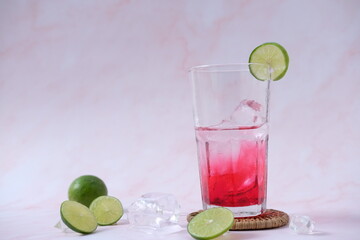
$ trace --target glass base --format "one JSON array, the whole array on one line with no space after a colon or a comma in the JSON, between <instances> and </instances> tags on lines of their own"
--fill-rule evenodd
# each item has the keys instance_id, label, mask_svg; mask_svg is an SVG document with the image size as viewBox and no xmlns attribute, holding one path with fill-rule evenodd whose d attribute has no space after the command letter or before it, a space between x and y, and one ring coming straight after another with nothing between
<instances>
[{"instance_id":1,"label":"glass base","mask_svg":"<svg viewBox=\"0 0 360 240\"><path fill-rule=\"evenodd\" d=\"M217 207L224 207L232 211L235 218L238 218L256 216L261 214L266 210L265 206L265 203L257 205L254 205L242 207L229 207L225 206L209 205L210 204L203 203L203 208L206 209Z\"/></svg>"}]
</instances>

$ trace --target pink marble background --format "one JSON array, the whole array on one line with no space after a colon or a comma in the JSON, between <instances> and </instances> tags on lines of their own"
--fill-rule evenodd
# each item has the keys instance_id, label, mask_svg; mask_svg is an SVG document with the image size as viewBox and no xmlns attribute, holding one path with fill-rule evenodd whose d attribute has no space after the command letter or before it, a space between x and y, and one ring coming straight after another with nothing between
<instances>
[{"instance_id":1,"label":"pink marble background","mask_svg":"<svg viewBox=\"0 0 360 240\"><path fill-rule=\"evenodd\" d=\"M360 213L360 97L360 2L355 0L257 1L169 1L91 0L87 1L1 0L0 5L0 239L65 239L65 235L51 228L57 221L59 204L67 198L67 188L73 179L84 174L95 174L107 183L110 195L118 197L126 206L142 194L148 192L170 192L177 196L185 212L200 209L201 204L192 113L191 91L187 73L189 67L202 64L246 62L252 49L263 42L273 41L281 43L288 50L290 57L289 71L283 80L272 84L271 103L271 125L269 151L268 207L312 216L318 223L323 238L340 239L356 239L359 233ZM268 232L278 239L298 238L285 230ZM254 232L244 234L251 239L269 239L269 235ZM147 239L124 232L115 236L125 236L129 239ZM110 231L104 231L95 237L115 238ZM187 234L183 233L172 238L191 239Z\"/></svg>"}]
</instances>

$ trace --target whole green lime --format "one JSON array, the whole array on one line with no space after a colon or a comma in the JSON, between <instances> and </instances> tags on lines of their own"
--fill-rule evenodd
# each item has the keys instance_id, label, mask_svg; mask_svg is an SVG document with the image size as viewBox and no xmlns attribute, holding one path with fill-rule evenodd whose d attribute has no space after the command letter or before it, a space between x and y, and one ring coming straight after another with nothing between
<instances>
[{"instance_id":1,"label":"whole green lime","mask_svg":"<svg viewBox=\"0 0 360 240\"><path fill-rule=\"evenodd\" d=\"M99 178L95 176L89 175L85 175L77 178L72 182L69 188L68 193L69 200L75 201L80 203L88 207L90 206L91 202L95 199L100 196L106 196L108 193L107 188L104 182Z\"/></svg>"}]
</instances>

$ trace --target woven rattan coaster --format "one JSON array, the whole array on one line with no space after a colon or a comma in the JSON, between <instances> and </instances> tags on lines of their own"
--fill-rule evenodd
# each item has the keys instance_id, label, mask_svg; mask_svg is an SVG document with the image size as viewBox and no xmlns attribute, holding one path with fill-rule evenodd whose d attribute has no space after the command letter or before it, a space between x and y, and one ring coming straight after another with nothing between
<instances>
[{"instance_id":1,"label":"woven rattan coaster","mask_svg":"<svg viewBox=\"0 0 360 240\"><path fill-rule=\"evenodd\" d=\"M231 229L229 229L235 231L246 230L255 230L266 229L277 228L288 224L289 220L289 216L285 213L284 212L272 209L267 209L263 214L256 216L253 217L235 218L234 223ZM201 210L197 212L190 213L187 217L188 222L195 216L199 213L203 211L204 210Z\"/></svg>"}]
</instances>

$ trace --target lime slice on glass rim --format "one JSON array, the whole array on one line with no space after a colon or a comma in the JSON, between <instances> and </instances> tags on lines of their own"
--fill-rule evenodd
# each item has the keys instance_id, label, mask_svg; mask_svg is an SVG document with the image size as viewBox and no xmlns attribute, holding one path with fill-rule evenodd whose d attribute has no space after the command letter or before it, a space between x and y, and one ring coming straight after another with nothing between
<instances>
[{"instance_id":1,"label":"lime slice on glass rim","mask_svg":"<svg viewBox=\"0 0 360 240\"><path fill-rule=\"evenodd\" d=\"M249 64L250 72L256 79L265 81L269 79L269 70L270 72L270 79L275 81L280 79L284 76L288 69L289 61L289 57L287 52L284 47L277 43L273 42L268 42L270 43L265 43L255 48L250 55L249 59L249 63L259 63L257 64Z\"/></svg>"},{"instance_id":2,"label":"lime slice on glass rim","mask_svg":"<svg viewBox=\"0 0 360 240\"><path fill-rule=\"evenodd\" d=\"M234 221L234 217L232 212L226 208L220 207L212 208L204 211L196 215L189 223L187 227L187 231L193 238L201 240L213 239L223 234L229 230L232 226Z\"/></svg>"},{"instance_id":3,"label":"lime slice on glass rim","mask_svg":"<svg viewBox=\"0 0 360 240\"><path fill-rule=\"evenodd\" d=\"M61 218L62 220L65 224L67 226L74 231L79 233L86 234L87 234L91 233L95 231L97 227L97 222L95 217L89 208L75 201L73 201L67 200L62 203L60 208Z\"/></svg>"},{"instance_id":4,"label":"lime slice on glass rim","mask_svg":"<svg viewBox=\"0 0 360 240\"><path fill-rule=\"evenodd\" d=\"M93 201L90 206L90 209L93 213L94 214L98 224L103 226L106 225L111 225L117 222L123 215L124 211L123 212L123 207L121 203L117 198L109 196L100 196Z\"/></svg>"}]
</instances>

